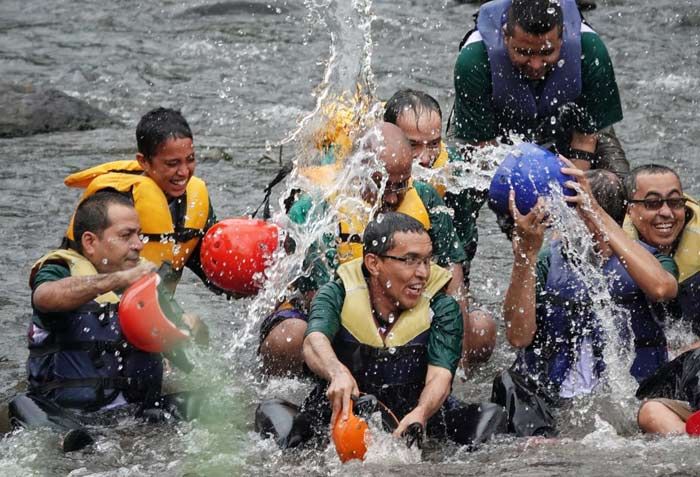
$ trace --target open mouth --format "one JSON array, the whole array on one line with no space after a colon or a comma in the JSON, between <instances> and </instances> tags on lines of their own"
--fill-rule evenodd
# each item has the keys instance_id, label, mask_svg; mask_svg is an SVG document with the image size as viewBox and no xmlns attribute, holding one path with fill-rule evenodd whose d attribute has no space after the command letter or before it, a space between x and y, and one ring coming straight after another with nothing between
<instances>
[{"instance_id":1,"label":"open mouth","mask_svg":"<svg viewBox=\"0 0 700 477\"><path fill-rule=\"evenodd\" d=\"M419 283L417 284L410 285L406 287L407 290L409 295L413 297L420 297L424 289L424 284L420 283Z\"/></svg>"},{"instance_id":2,"label":"open mouth","mask_svg":"<svg viewBox=\"0 0 700 477\"><path fill-rule=\"evenodd\" d=\"M667 223L664 223L654 224L654 229L658 232L663 234L667 234L671 232L673 229L675 224L666 222Z\"/></svg>"}]
</instances>

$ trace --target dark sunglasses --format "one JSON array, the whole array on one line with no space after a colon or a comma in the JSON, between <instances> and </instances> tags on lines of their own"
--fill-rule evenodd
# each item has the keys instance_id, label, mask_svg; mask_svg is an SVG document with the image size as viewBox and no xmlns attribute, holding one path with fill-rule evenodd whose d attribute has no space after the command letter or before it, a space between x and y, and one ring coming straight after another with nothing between
<instances>
[{"instance_id":1,"label":"dark sunglasses","mask_svg":"<svg viewBox=\"0 0 700 477\"><path fill-rule=\"evenodd\" d=\"M636 203L643 204L645 209L650 210L658 210L662 208L664 203L666 203L670 209L676 210L684 208L686 203L689 199L682 197L675 197L673 198L667 198L663 199L659 198L638 199L628 201L631 203Z\"/></svg>"}]
</instances>

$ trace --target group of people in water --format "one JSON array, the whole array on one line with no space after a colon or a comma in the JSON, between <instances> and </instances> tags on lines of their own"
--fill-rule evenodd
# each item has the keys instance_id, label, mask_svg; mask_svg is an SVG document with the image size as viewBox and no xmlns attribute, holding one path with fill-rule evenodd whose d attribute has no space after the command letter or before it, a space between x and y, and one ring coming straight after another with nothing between
<instances>
[{"instance_id":1,"label":"group of people in water","mask_svg":"<svg viewBox=\"0 0 700 477\"><path fill-rule=\"evenodd\" d=\"M396 415L391 429L396 436L421 434L472 446L504 431L523 436L555 434L555 409L572 398L595 392L606 368L606 354L612 340L627 343L635 355L629 372L640 384L639 426L644 432L666 434L685 432L685 421L700 408L700 341L675 352L680 356L670 363L665 328L675 320L688 321L696 333L699 328L700 206L684 192L678 173L665 166L651 164L630 168L612 126L623 118L612 64L602 39L583 19L574 0L493 0L480 7L475 28L465 36L455 68L455 106L449 122L457 147L444 145L442 108L425 92L401 89L386 102L383 120L365 132L363 146L383 167L373 171L361 196L375 214L366 220L339 211L337 233L306 250L305 272L260 326L259 352L265 373L315 377L316 385L295 415L284 446L328 439L328 426L348 421L359 394L372 394ZM49 252L34 265L30 278L33 314L29 332L29 396L41 405L91 412L137 403L142 413L162 406L163 354L138 350L123 339L115 306L122 290L159 267L167 293L173 294L185 266L217 293L228 293L209 282L200 262L201 237L217 221L204 181L194 175L196 161L191 130L179 111L159 107L143 116L136 129L137 160L106 163L69 176L66 185L85 189L60 249ZM518 354L513 366L495 379L491 402L465 404L451 394L455 371L488 360L497 342L497 318L470 301L469 275L478 240L476 221L488 191L469 188L456 192L412 178L416 166L438 171L451 163L470 161L473 155L512 136L541 145L567 158L561 172L569 176L565 200L574 207L590 234L621 324L619 336L606 336L592 291L578 271L571 237L555 232L547 244L543 241L553 215L541 198L530 211L519 210L511 191L508 214L499 214L499 224L513 244L513 266L503 306L505 337ZM288 200L288 219L301 228L338 202L335 197L301 190ZM302 171L319 189L344 167L341 148L328 143L333 163ZM199 342L206 342L206 324L173 305L182 323ZM174 355L164 357L187 371L192 365Z\"/></svg>"}]
</instances>

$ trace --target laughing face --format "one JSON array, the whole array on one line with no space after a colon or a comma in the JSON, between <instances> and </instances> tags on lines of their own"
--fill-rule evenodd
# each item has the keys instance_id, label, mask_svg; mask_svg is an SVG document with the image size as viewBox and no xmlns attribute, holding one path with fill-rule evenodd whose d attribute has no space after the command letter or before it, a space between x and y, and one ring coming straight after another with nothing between
<instances>
[{"instance_id":1,"label":"laughing face","mask_svg":"<svg viewBox=\"0 0 700 477\"><path fill-rule=\"evenodd\" d=\"M657 248L661 251L667 253L672 252L671 248L681 232L685 224L685 207L672 208L664 199L683 198L682 189L679 179L672 173L664 173L660 174L640 174L636 180L636 190L633 197L633 201L639 201L631 203L628 209L628 214L637 230L646 243ZM660 208L650 208L649 205L653 205L661 201Z\"/></svg>"},{"instance_id":2,"label":"laughing face","mask_svg":"<svg viewBox=\"0 0 700 477\"><path fill-rule=\"evenodd\" d=\"M153 157L146 158L141 154L137 154L137 159L147 175L155 181L169 199L180 197L185 193L187 185L195 170L195 157L192 139L188 138L171 138L162 143Z\"/></svg>"},{"instance_id":3,"label":"laughing face","mask_svg":"<svg viewBox=\"0 0 700 477\"><path fill-rule=\"evenodd\" d=\"M381 289L382 298L393 307L401 311L413 308L418 304L430 276L430 262L432 251L432 245L430 237L427 232L418 233L398 232L393 235L394 246L383 255L378 257L377 266L377 276Z\"/></svg>"}]
</instances>

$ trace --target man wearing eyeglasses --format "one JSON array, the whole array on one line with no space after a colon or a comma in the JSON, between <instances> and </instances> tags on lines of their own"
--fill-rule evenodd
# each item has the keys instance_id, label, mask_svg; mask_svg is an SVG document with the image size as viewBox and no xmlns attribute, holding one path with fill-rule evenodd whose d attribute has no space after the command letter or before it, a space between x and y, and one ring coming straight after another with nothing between
<instances>
[{"instance_id":1,"label":"man wearing eyeglasses","mask_svg":"<svg viewBox=\"0 0 700 477\"><path fill-rule=\"evenodd\" d=\"M675 313L691 324L696 335L700 335L700 267L700 207L691 199L684 195L679 176L674 170L665 166L651 164L638 167L631 171L626 182L629 201L627 231L672 257L678 266L680 288ZM637 419L642 430L649 433L671 434L685 432L685 422L692 412L698 411L700 392L697 386L678 386L678 382L692 383L685 375L694 368L681 365L684 360L692 364L692 350L700 348L699 340L680 351L688 351L680 355L675 362L663 368L640 387L638 398L656 398L642 404Z\"/></svg>"},{"instance_id":2,"label":"man wearing eyeglasses","mask_svg":"<svg viewBox=\"0 0 700 477\"><path fill-rule=\"evenodd\" d=\"M445 205L436 190L427 183L413 180L411 175L413 159L410 144L399 127L389 123L380 123L368 135L378 140L369 146L383 166L384 172L375 171L370 177L375 182L362 190L362 199L371 206L378 203L379 212L402 212L415 218L421 222L431 238L436 264L450 269L453 277L448 285L448 293L458 296L467 317L467 293L463 284L463 274L461 265L467 258L462 244L455 230L452 219L445 209ZM294 285L303 293L312 294L331 279L337 266L361 255L361 240L365 224L347 214L340 214L337 242L324 245L326 254L316 249L309 254L311 277L301 276ZM261 352L264 361L274 362L283 360L287 365L291 363L290 356L298 356L298 347L305 323L299 310L279 309L266 318L261 328ZM490 324L483 320L468 327L469 337L464 339L470 347L465 353L481 353L488 357L495 343L495 337L488 330ZM312 206L311 196L303 196L289 210L289 218L300 225L306 223ZM385 184L382 196L378 197L379 186ZM479 325L487 329L482 334Z\"/></svg>"},{"instance_id":3,"label":"man wearing eyeglasses","mask_svg":"<svg viewBox=\"0 0 700 477\"><path fill-rule=\"evenodd\" d=\"M450 396L452 381L461 356L463 325L459 305L445 290L451 276L448 271L432 263L433 248L430 237L420 221L400 213L388 212L367 225L363 241L363 256L341 265L337 271L338 279L321 287L312 304L303 346L304 361L321 380L302 405L302 412L317 438L327 436L328 424L347 420L352 406L352 400L362 393L373 394L395 414L399 421L393 433L400 438L409 427L418 427L433 438L448 439L464 445L478 444L504 428L503 407L489 403L467 405Z\"/></svg>"}]
</instances>

